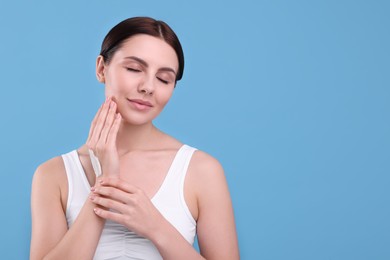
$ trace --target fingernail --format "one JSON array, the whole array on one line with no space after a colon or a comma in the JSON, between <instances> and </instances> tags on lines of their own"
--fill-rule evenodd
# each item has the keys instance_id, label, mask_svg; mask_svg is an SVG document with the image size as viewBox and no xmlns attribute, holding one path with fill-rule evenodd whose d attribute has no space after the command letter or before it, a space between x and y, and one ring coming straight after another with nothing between
<instances>
[{"instance_id":1,"label":"fingernail","mask_svg":"<svg viewBox=\"0 0 390 260\"><path fill-rule=\"evenodd\" d=\"M95 186L91 187L91 191L95 191L95 187L93 187Z\"/></svg>"},{"instance_id":2,"label":"fingernail","mask_svg":"<svg viewBox=\"0 0 390 260\"><path fill-rule=\"evenodd\" d=\"M96 199L95 198L95 196L92 195L88 197L91 199L92 200Z\"/></svg>"},{"instance_id":3,"label":"fingernail","mask_svg":"<svg viewBox=\"0 0 390 260\"><path fill-rule=\"evenodd\" d=\"M96 214L99 214L99 210L96 208L93 209Z\"/></svg>"}]
</instances>

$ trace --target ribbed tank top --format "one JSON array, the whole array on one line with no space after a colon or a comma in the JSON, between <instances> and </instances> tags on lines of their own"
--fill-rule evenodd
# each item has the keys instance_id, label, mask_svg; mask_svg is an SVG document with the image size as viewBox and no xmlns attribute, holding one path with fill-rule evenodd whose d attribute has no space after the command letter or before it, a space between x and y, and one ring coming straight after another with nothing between
<instances>
[{"instance_id":1,"label":"ribbed tank top","mask_svg":"<svg viewBox=\"0 0 390 260\"><path fill-rule=\"evenodd\" d=\"M189 210L184 198L184 182L189 163L193 153L196 149L184 144L177 152L165 178L162 184L157 192L151 200L154 205L161 213L181 234L192 246L196 231L196 223ZM144 259L153 260L162 258L158 251L151 241L136 234L125 227L115 222L107 220L105 225L96 250L94 260L113 259ZM68 228L73 224L90 193L90 187L78 155L77 151L74 150L66 154L62 155L68 180L68 195L66 213Z\"/></svg>"}]
</instances>

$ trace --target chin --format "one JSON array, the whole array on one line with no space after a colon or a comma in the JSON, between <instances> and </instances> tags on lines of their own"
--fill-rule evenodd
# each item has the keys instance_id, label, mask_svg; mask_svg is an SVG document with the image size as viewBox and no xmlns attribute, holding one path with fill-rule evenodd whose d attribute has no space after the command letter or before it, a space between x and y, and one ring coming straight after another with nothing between
<instances>
[{"instance_id":1,"label":"chin","mask_svg":"<svg viewBox=\"0 0 390 260\"><path fill-rule=\"evenodd\" d=\"M144 115L123 115L122 113L122 123L129 125L139 126L149 124L151 124L154 118Z\"/></svg>"}]
</instances>

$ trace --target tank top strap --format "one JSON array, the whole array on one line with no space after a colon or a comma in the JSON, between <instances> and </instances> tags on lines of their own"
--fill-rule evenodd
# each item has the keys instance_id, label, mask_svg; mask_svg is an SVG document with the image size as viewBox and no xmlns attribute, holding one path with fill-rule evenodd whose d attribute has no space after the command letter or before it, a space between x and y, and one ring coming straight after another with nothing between
<instances>
[{"instance_id":1,"label":"tank top strap","mask_svg":"<svg viewBox=\"0 0 390 260\"><path fill-rule=\"evenodd\" d=\"M170 169L175 177L180 179L184 179L185 175L186 175L189 164L193 154L197 149L194 148L187 145L183 145L179 150L174 161L173 162Z\"/></svg>"},{"instance_id":2,"label":"tank top strap","mask_svg":"<svg viewBox=\"0 0 390 260\"><path fill-rule=\"evenodd\" d=\"M192 216L184 197L184 183L188 168L193 154L197 149L184 144L177 153L172 163L165 180L156 195L152 199L152 201L156 207L160 210L167 219L171 219L174 223L170 222L175 225L177 229L181 230L182 235L191 243L193 243L193 238L195 231L196 222Z\"/></svg>"},{"instance_id":3,"label":"tank top strap","mask_svg":"<svg viewBox=\"0 0 390 260\"><path fill-rule=\"evenodd\" d=\"M89 193L89 184L87 180L78 155L77 150L72 151L62 155L68 182L68 195L66 209L66 214L69 226L71 225L75 217L78 213L78 211L74 212L74 205L82 206Z\"/></svg>"},{"instance_id":4,"label":"tank top strap","mask_svg":"<svg viewBox=\"0 0 390 260\"><path fill-rule=\"evenodd\" d=\"M187 145L183 145L178 151L174 158L163 183L158 193L165 191L169 191L171 192L178 189L183 190L184 181L187 171L192 155L196 149Z\"/></svg>"}]
</instances>

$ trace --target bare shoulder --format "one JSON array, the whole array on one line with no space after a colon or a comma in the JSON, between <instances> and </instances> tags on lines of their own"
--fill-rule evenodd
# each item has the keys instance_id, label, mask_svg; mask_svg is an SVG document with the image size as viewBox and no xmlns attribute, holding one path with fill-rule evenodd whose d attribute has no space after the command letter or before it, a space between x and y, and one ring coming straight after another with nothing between
<instances>
[{"instance_id":1,"label":"bare shoulder","mask_svg":"<svg viewBox=\"0 0 390 260\"><path fill-rule=\"evenodd\" d=\"M65 177L65 170L63 162L61 156L57 156L45 162L38 166L34 174L34 182L36 181L55 182L59 181Z\"/></svg>"},{"instance_id":2,"label":"bare shoulder","mask_svg":"<svg viewBox=\"0 0 390 260\"><path fill-rule=\"evenodd\" d=\"M198 198L198 199L204 195L217 189L225 189L227 186L223 168L219 161L215 158L209 154L200 150L194 151L188 170L188 180L192 187Z\"/></svg>"},{"instance_id":3,"label":"bare shoulder","mask_svg":"<svg viewBox=\"0 0 390 260\"><path fill-rule=\"evenodd\" d=\"M67 198L67 180L64 163L61 156L57 156L45 162L38 166L34 174L32 185L32 190L33 196L38 198L45 195L52 196L52 199L61 199L62 204L64 207L65 198Z\"/></svg>"},{"instance_id":4,"label":"bare shoulder","mask_svg":"<svg viewBox=\"0 0 390 260\"><path fill-rule=\"evenodd\" d=\"M199 150L198 150L196 151L195 151L191 160L190 167L189 171L190 170L192 174L196 174L198 178L212 178L223 177L220 175L224 175L223 167L222 166L218 160L209 154L203 151Z\"/></svg>"}]
</instances>

